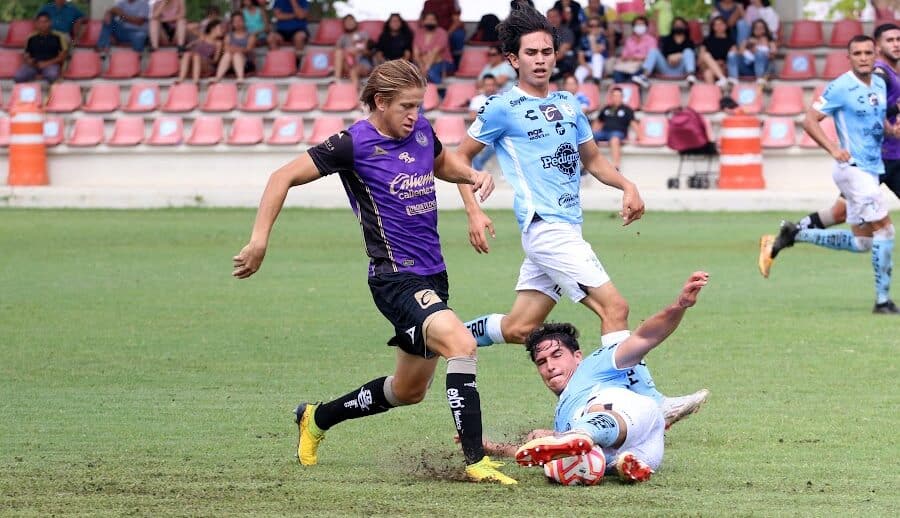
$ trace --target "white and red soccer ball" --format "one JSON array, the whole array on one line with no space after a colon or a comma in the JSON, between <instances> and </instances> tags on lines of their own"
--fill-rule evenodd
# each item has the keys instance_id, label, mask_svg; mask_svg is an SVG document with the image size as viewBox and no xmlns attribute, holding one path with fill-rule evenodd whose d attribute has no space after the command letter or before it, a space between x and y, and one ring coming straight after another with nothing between
<instances>
[{"instance_id":1,"label":"white and red soccer ball","mask_svg":"<svg viewBox=\"0 0 900 518\"><path fill-rule=\"evenodd\" d=\"M545 475L551 480L566 486L589 486L599 484L603 478L606 467L605 457L601 448L595 446L592 450L585 454L557 459L544 464Z\"/></svg>"}]
</instances>

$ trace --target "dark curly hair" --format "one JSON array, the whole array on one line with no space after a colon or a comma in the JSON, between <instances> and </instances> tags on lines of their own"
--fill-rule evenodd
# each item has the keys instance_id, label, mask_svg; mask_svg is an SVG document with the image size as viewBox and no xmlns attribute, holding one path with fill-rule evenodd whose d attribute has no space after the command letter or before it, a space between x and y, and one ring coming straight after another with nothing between
<instances>
[{"instance_id":1,"label":"dark curly hair","mask_svg":"<svg viewBox=\"0 0 900 518\"><path fill-rule=\"evenodd\" d=\"M548 339L555 339L571 351L574 352L580 350L578 341L579 333L576 327L569 323L544 323L529 334L525 341L525 347L533 363L536 355L535 347L542 342Z\"/></svg>"},{"instance_id":2,"label":"dark curly hair","mask_svg":"<svg viewBox=\"0 0 900 518\"><path fill-rule=\"evenodd\" d=\"M525 6L512 10L507 18L497 26L498 36L504 53L518 55L522 36L535 32L545 32L551 36L555 52L559 47L559 37L556 29L551 26L546 17L533 8Z\"/></svg>"}]
</instances>

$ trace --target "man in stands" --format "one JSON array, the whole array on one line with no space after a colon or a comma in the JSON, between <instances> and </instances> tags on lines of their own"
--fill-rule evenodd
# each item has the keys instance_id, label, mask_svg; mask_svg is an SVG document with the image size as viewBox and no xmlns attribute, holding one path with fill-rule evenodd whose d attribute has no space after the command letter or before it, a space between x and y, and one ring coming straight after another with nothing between
<instances>
[{"instance_id":1,"label":"man in stands","mask_svg":"<svg viewBox=\"0 0 900 518\"><path fill-rule=\"evenodd\" d=\"M77 42L81 37L87 25L87 19L81 11L74 5L66 0L54 0L44 5L38 12L38 14L46 14L51 18L52 26L52 30L70 36L72 42Z\"/></svg>"},{"instance_id":2,"label":"man in stands","mask_svg":"<svg viewBox=\"0 0 900 518\"><path fill-rule=\"evenodd\" d=\"M275 0L273 4L273 14L276 19L275 30L269 34L268 43L270 49L276 49L284 44L293 44L295 51L298 55L302 54L309 37L307 20L309 5L308 0Z\"/></svg>"},{"instance_id":3,"label":"man in stands","mask_svg":"<svg viewBox=\"0 0 900 518\"><path fill-rule=\"evenodd\" d=\"M496 46L489 49L487 53L488 61L480 73L477 80L478 86L482 88L486 76L491 76L496 83L500 92L504 92L512 88L516 81L516 73L503 54L500 46Z\"/></svg>"},{"instance_id":4,"label":"man in stands","mask_svg":"<svg viewBox=\"0 0 900 518\"><path fill-rule=\"evenodd\" d=\"M136 52L142 52L147 42L149 31L148 21L150 17L149 0L118 0L115 6L106 11L103 20L103 24L97 45L98 50L103 54L108 53L111 43L111 38L115 38L119 42L128 42Z\"/></svg>"},{"instance_id":5,"label":"man in stands","mask_svg":"<svg viewBox=\"0 0 900 518\"><path fill-rule=\"evenodd\" d=\"M623 89L616 86L611 90L610 99L610 104L601 109L596 120L598 128L593 132L594 140L599 142L604 141L609 143L612 162L617 169L621 167L621 152L622 142L627 139L629 129L633 129L637 132L637 123L632 109L623 103Z\"/></svg>"},{"instance_id":6,"label":"man in stands","mask_svg":"<svg viewBox=\"0 0 900 518\"><path fill-rule=\"evenodd\" d=\"M36 15L35 24L36 32L28 38L24 53L24 62L15 74L14 79L16 83L32 81L39 75L51 83L55 82L60 77L61 67L67 56L67 48L66 37L60 33L51 29L51 17L45 13Z\"/></svg>"}]
</instances>

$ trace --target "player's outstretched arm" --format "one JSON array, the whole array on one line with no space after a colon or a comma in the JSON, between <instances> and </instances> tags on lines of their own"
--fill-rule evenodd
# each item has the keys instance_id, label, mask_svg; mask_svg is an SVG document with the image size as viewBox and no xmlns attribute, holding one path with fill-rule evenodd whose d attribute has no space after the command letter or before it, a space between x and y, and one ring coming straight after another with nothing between
<instances>
[{"instance_id":1,"label":"player's outstretched arm","mask_svg":"<svg viewBox=\"0 0 900 518\"><path fill-rule=\"evenodd\" d=\"M489 253L489 246L485 234L486 230L492 237L496 237L492 221L483 211L475 198L472 186L465 184L459 184L458 188L465 207L468 223L469 241L477 253ZM485 145L466 135L457 150L463 160L470 164L473 157L483 149Z\"/></svg>"},{"instance_id":2,"label":"player's outstretched arm","mask_svg":"<svg viewBox=\"0 0 900 518\"><path fill-rule=\"evenodd\" d=\"M308 183L320 178L320 173L307 152L303 155L276 170L270 177L262 196L249 242L233 259L233 276L242 279L246 278L254 274L260 267L265 255L271 230L283 206L288 191L291 187Z\"/></svg>"},{"instance_id":3,"label":"player's outstretched arm","mask_svg":"<svg viewBox=\"0 0 900 518\"><path fill-rule=\"evenodd\" d=\"M579 151L583 164L590 174L606 185L617 188L623 191L623 206L620 214L625 226L642 217L645 209L644 203L635 185L621 174L602 154L594 141L590 140L579 145Z\"/></svg>"},{"instance_id":4,"label":"player's outstretched arm","mask_svg":"<svg viewBox=\"0 0 900 518\"><path fill-rule=\"evenodd\" d=\"M674 303L643 322L634 333L622 342L617 348L615 354L615 361L617 368L622 369L634 366L644 359L646 354L661 343L676 330L687 308L692 307L696 302L701 289L708 283L709 273L698 271L692 274L685 284Z\"/></svg>"}]
</instances>

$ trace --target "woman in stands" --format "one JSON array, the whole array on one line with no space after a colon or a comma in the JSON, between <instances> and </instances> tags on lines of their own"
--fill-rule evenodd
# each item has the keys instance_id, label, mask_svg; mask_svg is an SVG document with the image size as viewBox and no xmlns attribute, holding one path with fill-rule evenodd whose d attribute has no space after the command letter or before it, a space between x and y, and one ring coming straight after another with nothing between
<instances>
[{"instance_id":1,"label":"woman in stands","mask_svg":"<svg viewBox=\"0 0 900 518\"><path fill-rule=\"evenodd\" d=\"M715 81L719 87L725 89L728 83L724 72L729 53L734 48L735 42L734 38L729 34L727 22L721 16L714 16L710 22L709 27L709 33L704 39L701 45L698 62L700 71L704 80L709 83Z\"/></svg>"},{"instance_id":2,"label":"woman in stands","mask_svg":"<svg viewBox=\"0 0 900 518\"><path fill-rule=\"evenodd\" d=\"M731 51L728 56L729 80L736 81L739 76L754 76L760 88L765 86L770 70L770 60L777 50L777 46L766 22L760 18L752 23L751 34L744 42L738 44L737 48Z\"/></svg>"},{"instance_id":3,"label":"woman in stands","mask_svg":"<svg viewBox=\"0 0 900 518\"><path fill-rule=\"evenodd\" d=\"M376 65L395 59L402 59L411 60L412 56L412 45L414 36L412 31L407 22L401 17L399 13L392 13L385 23L382 31L375 48L374 60Z\"/></svg>"},{"instance_id":4,"label":"woman in stands","mask_svg":"<svg viewBox=\"0 0 900 518\"><path fill-rule=\"evenodd\" d=\"M215 66L222 54L223 46L223 25L217 20L213 20L206 24L204 34L201 38L190 43L181 60L179 75L176 84L185 80L189 72L194 83L199 83L201 77L206 77L212 74Z\"/></svg>"},{"instance_id":5,"label":"woman in stands","mask_svg":"<svg viewBox=\"0 0 900 518\"><path fill-rule=\"evenodd\" d=\"M427 75L428 82L436 84L442 83L445 76L452 74L455 70L450 52L448 34L443 28L439 27L437 16L431 12L422 14L420 29L416 32L413 43L413 60L419 67L422 73Z\"/></svg>"},{"instance_id":6,"label":"woman in stands","mask_svg":"<svg viewBox=\"0 0 900 518\"><path fill-rule=\"evenodd\" d=\"M350 80L354 85L358 85L359 79L367 77L372 69L371 50L369 43L369 36L367 32L359 30L358 22L353 15L349 14L342 19L344 33L337 41L334 53L334 81L340 81L345 73L349 76Z\"/></svg>"},{"instance_id":7,"label":"woman in stands","mask_svg":"<svg viewBox=\"0 0 900 518\"><path fill-rule=\"evenodd\" d=\"M160 45L160 36L164 37L165 42L169 43L173 41L181 48L185 45L187 26L185 0L158 0L152 4L149 34L152 50L157 50Z\"/></svg>"},{"instance_id":8,"label":"woman in stands","mask_svg":"<svg viewBox=\"0 0 900 518\"><path fill-rule=\"evenodd\" d=\"M221 80L229 70L233 69L238 83L242 82L249 63L253 62L253 52L257 39L247 30L242 12L235 12L231 15L230 24L230 30L224 42L224 50L218 64L217 72L212 82Z\"/></svg>"},{"instance_id":9,"label":"woman in stands","mask_svg":"<svg viewBox=\"0 0 900 518\"><path fill-rule=\"evenodd\" d=\"M265 45L270 28L270 17L265 8L265 0L242 0L242 12L247 32L250 33L255 41L253 46L260 45Z\"/></svg>"}]
</instances>

